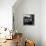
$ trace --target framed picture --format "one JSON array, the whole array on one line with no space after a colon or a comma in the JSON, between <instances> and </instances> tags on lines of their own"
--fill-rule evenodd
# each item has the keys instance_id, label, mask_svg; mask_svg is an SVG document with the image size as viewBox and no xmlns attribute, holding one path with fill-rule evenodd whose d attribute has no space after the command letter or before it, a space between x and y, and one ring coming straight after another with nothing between
<instances>
[{"instance_id":1,"label":"framed picture","mask_svg":"<svg viewBox=\"0 0 46 46\"><path fill-rule=\"evenodd\" d=\"M34 14L24 14L23 20L23 24L26 25L34 25Z\"/></svg>"}]
</instances>

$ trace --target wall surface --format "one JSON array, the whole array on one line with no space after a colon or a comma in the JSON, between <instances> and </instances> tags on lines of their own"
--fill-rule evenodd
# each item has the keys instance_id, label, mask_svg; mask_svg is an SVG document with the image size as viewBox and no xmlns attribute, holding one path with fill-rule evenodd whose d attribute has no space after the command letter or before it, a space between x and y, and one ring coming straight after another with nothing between
<instances>
[{"instance_id":1,"label":"wall surface","mask_svg":"<svg viewBox=\"0 0 46 46\"><path fill-rule=\"evenodd\" d=\"M23 34L23 36L26 40L26 38L29 39L34 40L36 45L37 46L41 46L41 31L42 33L41 28L41 0L22 0L24 1L19 4L21 5L18 5L17 9L15 4L13 8L14 19L15 21L14 22L15 26L15 30L19 31L17 32L22 32ZM35 18L35 22L34 25L23 25L23 20L24 14L34 14Z\"/></svg>"},{"instance_id":2,"label":"wall surface","mask_svg":"<svg viewBox=\"0 0 46 46\"><path fill-rule=\"evenodd\" d=\"M42 0L41 3L41 37L42 39L41 38L42 42L42 46L46 46L46 0Z\"/></svg>"},{"instance_id":3,"label":"wall surface","mask_svg":"<svg viewBox=\"0 0 46 46\"><path fill-rule=\"evenodd\" d=\"M17 0L0 0L0 27L6 27L10 29L12 28L12 7L16 1Z\"/></svg>"}]
</instances>

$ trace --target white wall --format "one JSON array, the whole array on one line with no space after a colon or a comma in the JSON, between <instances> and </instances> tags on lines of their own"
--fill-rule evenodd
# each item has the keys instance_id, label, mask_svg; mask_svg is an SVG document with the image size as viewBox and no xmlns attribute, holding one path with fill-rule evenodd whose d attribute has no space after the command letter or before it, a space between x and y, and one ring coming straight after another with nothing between
<instances>
[{"instance_id":1,"label":"white wall","mask_svg":"<svg viewBox=\"0 0 46 46\"><path fill-rule=\"evenodd\" d=\"M21 2L20 5L16 8L17 7L13 7L13 10L15 22L14 21L15 25L15 29L19 31L17 32L22 32L25 39L27 37L29 39L31 39L35 41L36 46L41 46L41 1L39 0L23 0L22 4ZM27 25L23 25L23 20L24 14L32 14L33 13L35 17L35 22L33 26L29 25L31 26ZM15 4L14 6L16 6Z\"/></svg>"},{"instance_id":2,"label":"white wall","mask_svg":"<svg viewBox=\"0 0 46 46\"><path fill-rule=\"evenodd\" d=\"M16 1L17 0L0 0L0 27L6 27L10 29L12 28L12 7Z\"/></svg>"},{"instance_id":3,"label":"white wall","mask_svg":"<svg viewBox=\"0 0 46 46\"><path fill-rule=\"evenodd\" d=\"M42 42L42 46L46 46L46 0L42 0L41 3L41 37L42 39L41 38Z\"/></svg>"}]
</instances>

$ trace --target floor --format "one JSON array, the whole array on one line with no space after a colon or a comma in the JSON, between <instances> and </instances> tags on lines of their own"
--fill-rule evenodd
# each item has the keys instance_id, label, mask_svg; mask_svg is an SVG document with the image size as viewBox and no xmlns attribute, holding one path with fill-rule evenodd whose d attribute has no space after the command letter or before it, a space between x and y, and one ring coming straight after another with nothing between
<instances>
[{"instance_id":1,"label":"floor","mask_svg":"<svg viewBox=\"0 0 46 46\"><path fill-rule=\"evenodd\" d=\"M0 46L16 46L15 41L15 39L11 40L6 40L6 42L2 43Z\"/></svg>"}]
</instances>

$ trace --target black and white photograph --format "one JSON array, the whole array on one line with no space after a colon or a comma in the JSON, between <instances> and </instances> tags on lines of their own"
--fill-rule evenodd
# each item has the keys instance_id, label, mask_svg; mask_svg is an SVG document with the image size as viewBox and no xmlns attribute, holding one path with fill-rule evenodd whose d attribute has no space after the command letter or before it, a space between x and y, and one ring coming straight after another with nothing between
<instances>
[{"instance_id":1,"label":"black and white photograph","mask_svg":"<svg viewBox=\"0 0 46 46\"><path fill-rule=\"evenodd\" d=\"M23 24L26 25L34 25L34 14L25 14L25 15L23 19Z\"/></svg>"}]
</instances>

